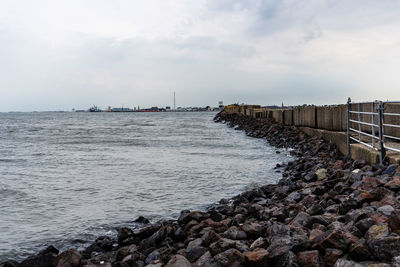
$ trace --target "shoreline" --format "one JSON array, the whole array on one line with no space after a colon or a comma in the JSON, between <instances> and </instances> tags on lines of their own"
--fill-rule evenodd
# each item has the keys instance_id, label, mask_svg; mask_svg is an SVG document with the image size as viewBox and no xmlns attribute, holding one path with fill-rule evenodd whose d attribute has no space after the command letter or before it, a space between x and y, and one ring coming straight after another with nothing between
<instances>
[{"instance_id":1,"label":"shoreline","mask_svg":"<svg viewBox=\"0 0 400 267\"><path fill-rule=\"evenodd\" d=\"M353 266L355 262L370 261L390 263L400 261L400 230L400 210L396 194L400 189L400 168L396 166L369 165L362 161L356 161L343 157L333 145L314 137L308 137L297 128L274 123L272 119L254 119L243 116L218 113L215 122L224 122L238 130L244 130L248 136L266 139L270 145L279 148L292 148L291 153L297 158L287 164L276 164L284 177L276 184L266 185L240 194L229 200L224 199L208 208L206 212L183 210L179 219L159 222L152 224L142 217L138 220L145 225L138 229L120 228L116 241L109 237L100 237L84 251L68 250L61 253L52 246L18 264L10 261L2 266L68 266L179 266Z\"/></svg>"}]
</instances>

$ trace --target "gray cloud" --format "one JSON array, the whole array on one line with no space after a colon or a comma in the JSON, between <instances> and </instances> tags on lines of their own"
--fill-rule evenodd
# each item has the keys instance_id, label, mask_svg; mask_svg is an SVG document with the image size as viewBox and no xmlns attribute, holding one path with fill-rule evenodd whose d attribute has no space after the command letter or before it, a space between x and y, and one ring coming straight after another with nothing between
<instances>
[{"instance_id":1,"label":"gray cloud","mask_svg":"<svg viewBox=\"0 0 400 267\"><path fill-rule=\"evenodd\" d=\"M48 110L82 108L95 104L105 107L109 105L139 106L172 105L172 92L176 90L179 105L213 105L218 101L269 104L297 104L310 103L325 104L343 102L351 95L355 100L388 99L400 98L400 80L397 75L400 37L396 34L400 21L396 13L400 4L396 1L320 1L315 0L304 2L294 1L232 1L200 1L195 4L186 4L180 1L161 2L155 1L139 4L117 1L112 5L102 1L100 6L93 2L72 1L59 6L47 1L38 1L36 5L20 6L12 1L3 1L0 7L5 13L0 18L0 94L0 111L17 110Z\"/></svg>"}]
</instances>

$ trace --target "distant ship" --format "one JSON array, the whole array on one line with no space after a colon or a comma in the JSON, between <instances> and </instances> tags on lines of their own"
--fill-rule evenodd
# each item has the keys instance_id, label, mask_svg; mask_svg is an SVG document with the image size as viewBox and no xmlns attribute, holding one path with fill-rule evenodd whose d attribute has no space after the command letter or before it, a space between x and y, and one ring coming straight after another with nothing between
<instances>
[{"instance_id":1,"label":"distant ship","mask_svg":"<svg viewBox=\"0 0 400 267\"><path fill-rule=\"evenodd\" d=\"M97 106L94 105L93 107L89 108L89 110L87 111L92 112L101 112L101 108L100 110Z\"/></svg>"},{"instance_id":2,"label":"distant ship","mask_svg":"<svg viewBox=\"0 0 400 267\"><path fill-rule=\"evenodd\" d=\"M113 108L109 109L109 112L133 112L134 110L129 108L125 108L121 107L122 108Z\"/></svg>"}]
</instances>

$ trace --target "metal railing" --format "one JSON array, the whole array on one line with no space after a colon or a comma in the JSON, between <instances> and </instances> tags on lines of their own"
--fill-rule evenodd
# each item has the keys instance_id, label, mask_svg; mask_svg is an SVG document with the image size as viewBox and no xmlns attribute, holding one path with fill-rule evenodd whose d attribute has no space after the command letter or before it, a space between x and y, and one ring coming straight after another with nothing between
<instances>
[{"instance_id":1,"label":"metal railing","mask_svg":"<svg viewBox=\"0 0 400 267\"><path fill-rule=\"evenodd\" d=\"M400 153L400 149L392 146L387 143L387 139L392 140L396 142L400 142L400 134L396 136L386 134L386 130L391 128L394 129L398 129L398 133L400 133L400 120L391 120L395 123L385 122L385 118L394 117L400 117L400 113L392 112L385 112L385 105L390 104L400 104L400 101L385 101L387 102L380 101L368 102L352 103L349 97L347 104L347 154L350 155L350 145L352 141L356 142L375 150L379 151L379 159L381 164L385 159L387 149L388 150ZM371 106L370 110L364 110L369 104ZM355 105L358 110L353 110Z\"/></svg>"}]
</instances>

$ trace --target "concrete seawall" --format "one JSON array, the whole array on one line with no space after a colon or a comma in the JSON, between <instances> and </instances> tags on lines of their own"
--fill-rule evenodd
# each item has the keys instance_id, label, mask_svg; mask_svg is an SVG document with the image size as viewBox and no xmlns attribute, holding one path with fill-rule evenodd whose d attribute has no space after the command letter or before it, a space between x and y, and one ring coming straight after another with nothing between
<instances>
[{"instance_id":1,"label":"concrete seawall","mask_svg":"<svg viewBox=\"0 0 400 267\"><path fill-rule=\"evenodd\" d=\"M260 105L230 105L225 107L224 112L230 114L240 114L256 118L272 118L278 123L288 126L294 126L298 127L308 135L320 137L335 144L343 155L347 155L347 149L346 133L347 127L347 109L346 105L317 106L304 106L286 109L274 109L261 107ZM370 163L375 163L379 162L379 152L369 148L360 144L351 144L351 155L352 159L365 160ZM373 111L375 107L370 103L364 103L360 104L351 104L351 109L356 111L369 112ZM389 104L385 104L385 112L390 113L400 113L400 104ZM400 155L397 153L389 152L387 155L387 162L400 164ZM385 127L384 130L386 134L400 138L400 128ZM385 123L397 125L400 125L400 116L385 116ZM370 124L373 118L377 123L378 117L362 114L361 120ZM362 125L361 129L366 132L372 133L371 126L366 125ZM351 119L358 120L358 114L351 114Z\"/></svg>"}]
</instances>

